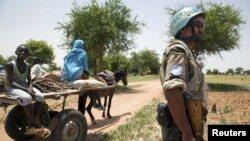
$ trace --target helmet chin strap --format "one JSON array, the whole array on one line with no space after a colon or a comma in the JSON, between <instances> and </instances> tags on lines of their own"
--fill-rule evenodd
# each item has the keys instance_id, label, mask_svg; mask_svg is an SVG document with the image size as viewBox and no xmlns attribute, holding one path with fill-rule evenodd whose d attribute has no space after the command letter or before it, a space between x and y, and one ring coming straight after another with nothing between
<instances>
[{"instance_id":1,"label":"helmet chin strap","mask_svg":"<svg viewBox=\"0 0 250 141\"><path fill-rule=\"evenodd\" d=\"M191 26L192 31L192 35L188 37L184 37L180 39L182 40L189 43L196 43L196 44L201 42L202 41L198 34L195 34L195 31L193 26Z\"/></svg>"}]
</instances>

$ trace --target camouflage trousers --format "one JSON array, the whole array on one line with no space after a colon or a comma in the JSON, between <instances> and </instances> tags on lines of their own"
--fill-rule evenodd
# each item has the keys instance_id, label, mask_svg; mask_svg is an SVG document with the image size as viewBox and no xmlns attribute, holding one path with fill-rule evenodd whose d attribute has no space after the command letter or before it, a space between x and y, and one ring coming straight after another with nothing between
<instances>
[{"instance_id":1,"label":"camouflage trousers","mask_svg":"<svg viewBox=\"0 0 250 141\"><path fill-rule=\"evenodd\" d=\"M181 140L181 135L179 130L176 124L174 123L172 123L171 127L169 127L161 126L162 140L163 141L181 141L182 139Z\"/></svg>"}]
</instances>

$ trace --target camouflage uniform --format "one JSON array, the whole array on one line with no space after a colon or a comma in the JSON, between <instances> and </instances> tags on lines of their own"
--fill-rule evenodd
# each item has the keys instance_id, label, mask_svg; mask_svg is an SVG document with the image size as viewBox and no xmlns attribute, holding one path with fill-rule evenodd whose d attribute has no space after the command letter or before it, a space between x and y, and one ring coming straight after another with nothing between
<instances>
[{"instance_id":1,"label":"camouflage uniform","mask_svg":"<svg viewBox=\"0 0 250 141\"><path fill-rule=\"evenodd\" d=\"M161 82L165 93L167 89L172 89L178 87L182 88L185 99L185 100L190 99L201 99L202 103L203 113L201 113L204 121L206 116L207 110L207 96L206 87L201 69L199 65L194 58L191 51L188 48L182 41L176 39L172 39L174 40L171 40L169 46L167 46L164 52L162 60L161 73ZM174 122L170 128L169 128L161 126L162 128L162 136L164 141L180 141L181 137L179 131L176 124ZM201 125L202 127L203 129L203 125Z\"/></svg>"}]
</instances>

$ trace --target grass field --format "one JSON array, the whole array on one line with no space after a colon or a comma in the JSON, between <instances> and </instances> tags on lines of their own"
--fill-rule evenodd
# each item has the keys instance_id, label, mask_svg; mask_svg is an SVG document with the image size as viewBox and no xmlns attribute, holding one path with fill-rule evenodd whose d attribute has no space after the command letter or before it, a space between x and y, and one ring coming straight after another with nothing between
<instances>
[{"instance_id":1,"label":"grass field","mask_svg":"<svg viewBox=\"0 0 250 141\"><path fill-rule=\"evenodd\" d=\"M148 105L144 107L138 112L137 112L133 118L127 120L126 124L120 126L115 130L109 133L105 133L100 141L161 141L161 136L158 134L154 134L159 131L159 127L156 122L156 105L159 101L158 100L154 100L151 105Z\"/></svg>"},{"instance_id":2,"label":"grass field","mask_svg":"<svg viewBox=\"0 0 250 141\"><path fill-rule=\"evenodd\" d=\"M147 81L156 80L160 80L160 79L158 75L149 75L141 77L142 76L136 75L138 76L128 76L128 82L140 82Z\"/></svg>"},{"instance_id":3,"label":"grass field","mask_svg":"<svg viewBox=\"0 0 250 141\"><path fill-rule=\"evenodd\" d=\"M208 90L211 91L222 91L226 92L231 91L250 91L250 75L206 75L205 78L206 82L207 82L210 89Z\"/></svg>"},{"instance_id":4,"label":"grass field","mask_svg":"<svg viewBox=\"0 0 250 141\"><path fill-rule=\"evenodd\" d=\"M209 87L209 91L226 91L224 92L233 91L250 91L250 75L205 75L205 80ZM128 78L128 82L139 82L155 80L160 80L158 75L153 75L151 76L142 76L144 77L138 76L129 76Z\"/></svg>"}]
</instances>

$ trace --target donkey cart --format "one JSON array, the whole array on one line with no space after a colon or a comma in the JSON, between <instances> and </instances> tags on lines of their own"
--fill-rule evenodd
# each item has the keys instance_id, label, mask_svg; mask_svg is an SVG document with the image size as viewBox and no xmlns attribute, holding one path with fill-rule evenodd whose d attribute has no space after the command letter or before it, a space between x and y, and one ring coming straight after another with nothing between
<instances>
[{"instance_id":1,"label":"donkey cart","mask_svg":"<svg viewBox=\"0 0 250 141\"><path fill-rule=\"evenodd\" d=\"M48 92L44 93L45 100L50 99L58 100L62 99L61 103L62 107L61 111L51 109L48 105L49 117L50 117L48 125L43 125L51 130L51 135L44 140L49 141L85 141L87 134L87 122L85 117L83 113L76 109L71 108L69 109L65 108L66 98L71 95L84 95L92 91L97 91L102 90L111 89L115 87L115 85L109 86L96 86L86 85L85 87L80 89L81 90L75 89L64 89L61 91L56 91ZM5 125L5 130L9 137L15 140L20 141L27 140L31 140L35 139L35 136L27 135L25 133L27 125L27 121L25 113L22 106L18 104L21 99L17 97L9 97L4 93L0 93L0 106L7 106L12 105L14 106L8 113L5 120L4 127Z\"/></svg>"}]
</instances>

